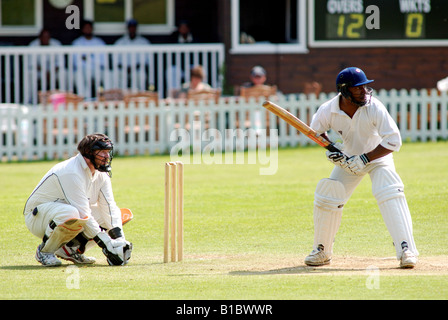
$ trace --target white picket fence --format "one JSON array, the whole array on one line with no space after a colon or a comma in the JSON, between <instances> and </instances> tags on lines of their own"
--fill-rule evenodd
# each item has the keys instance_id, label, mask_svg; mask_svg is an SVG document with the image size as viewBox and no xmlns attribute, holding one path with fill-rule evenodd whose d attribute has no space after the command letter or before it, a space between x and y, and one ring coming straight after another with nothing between
<instances>
[{"instance_id":1,"label":"white picket fence","mask_svg":"<svg viewBox=\"0 0 448 320\"><path fill-rule=\"evenodd\" d=\"M0 161L23 160L62 159L75 154L78 142L87 134L97 132L105 133L113 140L116 152L121 155L147 155L186 152L237 150L250 150L275 145L281 147L314 144L310 140L266 110L262 106L263 100L252 99L248 101L235 97L222 97L218 102L210 101L193 102L160 100L157 104L152 101L149 105L142 103L106 102L102 103L84 102L76 106L71 104L56 110L53 105L28 106L15 104L0 104ZM434 90L402 90L380 91L375 94L386 106L401 130L402 139L408 141L435 141L439 139L448 139L448 95ZM271 98L308 124L319 106L335 94L322 94L318 97L299 94ZM333 132L331 137L336 138Z\"/></svg>"}]
</instances>

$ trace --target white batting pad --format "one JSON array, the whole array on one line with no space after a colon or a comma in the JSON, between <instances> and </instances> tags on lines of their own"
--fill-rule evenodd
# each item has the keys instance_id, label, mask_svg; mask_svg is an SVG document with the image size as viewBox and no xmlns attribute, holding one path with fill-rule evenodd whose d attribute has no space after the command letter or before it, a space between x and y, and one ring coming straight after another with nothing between
<instances>
[{"instance_id":1,"label":"white batting pad","mask_svg":"<svg viewBox=\"0 0 448 320\"><path fill-rule=\"evenodd\" d=\"M395 193L396 197L385 201L378 200L378 205L387 228L394 242L395 248L397 255L397 259L400 259L403 250L402 245L404 240L409 248L415 256L418 256L418 252L414 241L414 237L412 233L412 219L406 199L403 192L397 192Z\"/></svg>"},{"instance_id":2,"label":"white batting pad","mask_svg":"<svg viewBox=\"0 0 448 320\"><path fill-rule=\"evenodd\" d=\"M47 229L46 234L48 238L44 246L41 251L53 253L57 250L62 246L67 243L74 238L77 234L83 230L83 228L87 221L87 219L71 219L59 225L52 229L49 226Z\"/></svg>"},{"instance_id":3,"label":"white batting pad","mask_svg":"<svg viewBox=\"0 0 448 320\"><path fill-rule=\"evenodd\" d=\"M336 180L328 179L321 179L316 188L314 206L314 247L316 250L319 245L324 245L324 252L331 257L333 247L334 239L340 225L342 216L342 211L346 194L345 189L342 183Z\"/></svg>"},{"instance_id":4,"label":"white batting pad","mask_svg":"<svg viewBox=\"0 0 448 320\"><path fill-rule=\"evenodd\" d=\"M373 185L374 189L373 194L378 202L378 206L382 215L388 231L392 237L397 255L397 259L400 259L403 250L402 245L403 241L405 241L409 249L416 256L418 256L418 252L414 240L412 229L412 220L407 201L404 192L404 186L399 177L395 175L390 175L388 176L382 176L381 179L383 183Z\"/></svg>"}]
</instances>

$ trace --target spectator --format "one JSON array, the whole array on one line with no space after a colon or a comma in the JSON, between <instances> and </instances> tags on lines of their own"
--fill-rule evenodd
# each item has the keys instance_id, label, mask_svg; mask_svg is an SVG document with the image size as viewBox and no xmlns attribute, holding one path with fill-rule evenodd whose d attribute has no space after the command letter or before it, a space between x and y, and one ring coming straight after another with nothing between
<instances>
[{"instance_id":1,"label":"spectator","mask_svg":"<svg viewBox=\"0 0 448 320\"><path fill-rule=\"evenodd\" d=\"M57 74L59 67L59 57L55 56L51 57L45 53L38 54L29 55L28 66L29 83L30 83L29 89L30 97L37 97L37 93L36 90L49 90L51 86L50 85L52 79L56 82L57 78ZM51 37L49 29L43 28L40 32L37 38L29 43L29 47L54 46L60 46L62 45L60 41ZM55 60L52 68L51 58ZM37 82L37 86L32 85ZM38 71L35 74L34 70Z\"/></svg>"},{"instance_id":2,"label":"spectator","mask_svg":"<svg viewBox=\"0 0 448 320\"><path fill-rule=\"evenodd\" d=\"M204 82L205 74L202 66L199 65L191 69L190 74L190 81L183 84L179 94L179 98L186 98L188 92L196 91L196 92L212 90L212 88L208 83Z\"/></svg>"},{"instance_id":3,"label":"spectator","mask_svg":"<svg viewBox=\"0 0 448 320\"><path fill-rule=\"evenodd\" d=\"M189 22L185 20L181 20L178 25L178 27L176 31L172 34L172 42L177 43L194 43L198 42L196 38L192 34Z\"/></svg>"},{"instance_id":4,"label":"spectator","mask_svg":"<svg viewBox=\"0 0 448 320\"><path fill-rule=\"evenodd\" d=\"M73 55L75 69L77 76L76 80L79 94L85 97L91 97L93 92L95 92L95 87L100 87L101 79L104 79L104 73L105 55L103 54L93 52L89 55L82 53L80 57L76 54ZM81 27L81 36L73 41L72 45L76 47L82 46L91 48L89 47L106 46L105 42L100 38L95 36L93 33L93 22L88 20L83 20ZM100 80L94 77L98 67L100 71ZM92 91L86 89L90 87ZM89 73L91 77L87 77ZM81 63L79 64L79 59Z\"/></svg>"},{"instance_id":5,"label":"spectator","mask_svg":"<svg viewBox=\"0 0 448 320\"><path fill-rule=\"evenodd\" d=\"M93 25L93 21L88 20L84 20L82 23L81 30L82 35L78 38L73 41L72 45L77 46L100 46L105 45L105 43L101 38L97 37L93 34L94 27Z\"/></svg>"},{"instance_id":6,"label":"spectator","mask_svg":"<svg viewBox=\"0 0 448 320\"><path fill-rule=\"evenodd\" d=\"M118 58L118 63L120 68L127 68L127 77L126 84L128 87L132 87L131 78L132 80L131 74L133 70L135 71L140 69L141 65L149 66L149 60L143 52L135 52L126 54L126 59L124 59L124 53L120 52ZM127 20L127 33L117 40L114 44L117 46L142 46L151 44L149 40L142 36L137 34L138 21L134 19ZM122 82L122 72L120 71L118 80L120 85ZM143 90L146 86L146 80L144 87L138 89ZM146 72L145 75L146 78Z\"/></svg>"},{"instance_id":7,"label":"spectator","mask_svg":"<svg viewBox=\"0 0 448 320\"><path fill-rule=\"evenodd\" d=\"M236 86L234 89L234 94L248 98L249 97L267 97L280 94L278 90L276 85L269 85L266 83L267 79L267 74L265 69L261 65L256 65L251 69L250 76L250 81L244 83L240 86Z\"/></svg>"},{"instance_id":8,"label":"spectator","mask_svg":"<svg viewBox=\"0 0 448 320\"><path fill-rule=\"evenodd\" d=\"M60 46L62 45L60 41L51 37L51 34L49 30L45 28L43 28L36 39L30 42L29 46L34 46L32 47L39 46Z\"/></svg>"},{"instance_id":9,"label":"spectator","mask_svg":"<svg viewBox=\"0 0 448 320\"><path fill-rule=\"evenodd\" d=\"M127 23L127 34L124 35L115 42L115 45L146 45L150 44L150 41L137 33L138 21L134 19L130 19Z\"/></svg>"},{"instance_id":10,"label":"spectator","mask_svg":"<svg viewBox=\"0 0 448 320\"><path fill-rule=\"evenodd\" d=\"M189 22L185 20L181 20L178 24L177 30L171 34L170 42L173 43L184 44L195 43L199 42L192 34ZM186 70L187 66L182 62L177 66L174 65L167 69L167 77L171 76L171 80L169 84L170 89L178 90L181 84L186 77ZM190 55L190 61L192 61L192 55ZM191 69L194 66L190 66Z\"/></svg>"},{"instance_id":11,"label":"spectator","mask_svg":"<svg viewBox=\"0 0 448 320\"><path fill-rule=\"evenodd\" d=\"M243 84L243 87L252 87L258 85L262 85L266 84L267 76L266 70L261 66L257 65L258 66L254 66L251 70L250 77L250 81Z\"/></svg>"}]
</instances>

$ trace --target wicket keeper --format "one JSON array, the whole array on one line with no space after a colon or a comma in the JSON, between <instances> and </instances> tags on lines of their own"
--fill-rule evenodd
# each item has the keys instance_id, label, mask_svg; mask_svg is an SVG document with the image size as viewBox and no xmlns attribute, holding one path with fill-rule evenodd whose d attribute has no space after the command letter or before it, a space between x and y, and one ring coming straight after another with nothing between
<instances>
[{"instance_id":1,"label":"wicket keeper","mask_svg":"<svg viewBox=\"0 0 448 320\"><path fill-rule=\"evenodd\" d=\"M62 263L57 257L80 264L90 264L95 262L94 258L83 256L89 240L93 239L101 248L107 259L109 265L125 265L131 257L132 244L126 240L122 228L121 213L115 202L113 194L110 175L113 155L113 143L106 135L97 133L85 136L78 144L79 153L75 156L56 165L47 172L35 188L26 202L23 214L26 225L30 232L42 240L37 248L35 256L36 260L45 266L58 266Z\"/></svg>"},{"instance_id":2,"label":"wicket keeper","mask_svg":"<svg viewBox=\"0 0 448 320\"><path fill-rule=\"evenodd\" d=\"M402 144L400 132L397 126L382 103L372 95L372 89L366 86L374 80L369 80L361 69L354 67L343 69L338 75L336 82L338 95L321 106L313 117L310 127L318 133L328 139L326 132L331 129L338 133L342 140L342 152L326 152L326 156L335 166L329 178L320 180L315 191L314 204L314 241L312 253L305 258L305 264L312 266L320 266L330 263L333 251L333 243L341 221L343 207L365 175L369 175L372 182L372 192L377 201L381 213L394 244L396 251L396 256L402 268L412 268L416 265L418 253L413 236L412 220L405 195L403 182L395 169L392 153L399 150Z\"/></svg>"}]
</instances>

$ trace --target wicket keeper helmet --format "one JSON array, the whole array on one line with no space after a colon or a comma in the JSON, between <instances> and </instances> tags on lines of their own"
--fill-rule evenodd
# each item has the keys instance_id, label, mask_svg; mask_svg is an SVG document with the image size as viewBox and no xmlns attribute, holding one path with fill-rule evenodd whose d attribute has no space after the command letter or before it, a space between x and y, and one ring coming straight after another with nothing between
<instances>
[{"instance_id":1,"label":"wicket keeper helmet","mask_svg":"<svg viewBox=\"0 0 448 320\"><path fill-rule=\"evenodd\" d=\"M372 82L375 80L369 80L361 69L356 67L351 67L344 69L339 73L337 77L336 82L337 91L341 93L345 98L350 98L350 93L348 90L349 87L354 87L367 84Z\"/></svg>"},{"instance_id":2,"label":"wicket keeper helmet","mask_svg":"<svg viewBox=\"0 0 448 320\"><path fill-rule=\"evenodd\" d=\"M113 157L113 144L111 140L104 134L97 133L88 135L82 139L78 145L78 150L81 154L83 156L89 159L92 164L94 165L95 169L101 172L106 172L111 176L111 164ZM95 158L99 150L109 150L109 158L105 164L97 165Z\"/></svg>"}]
</instances>

